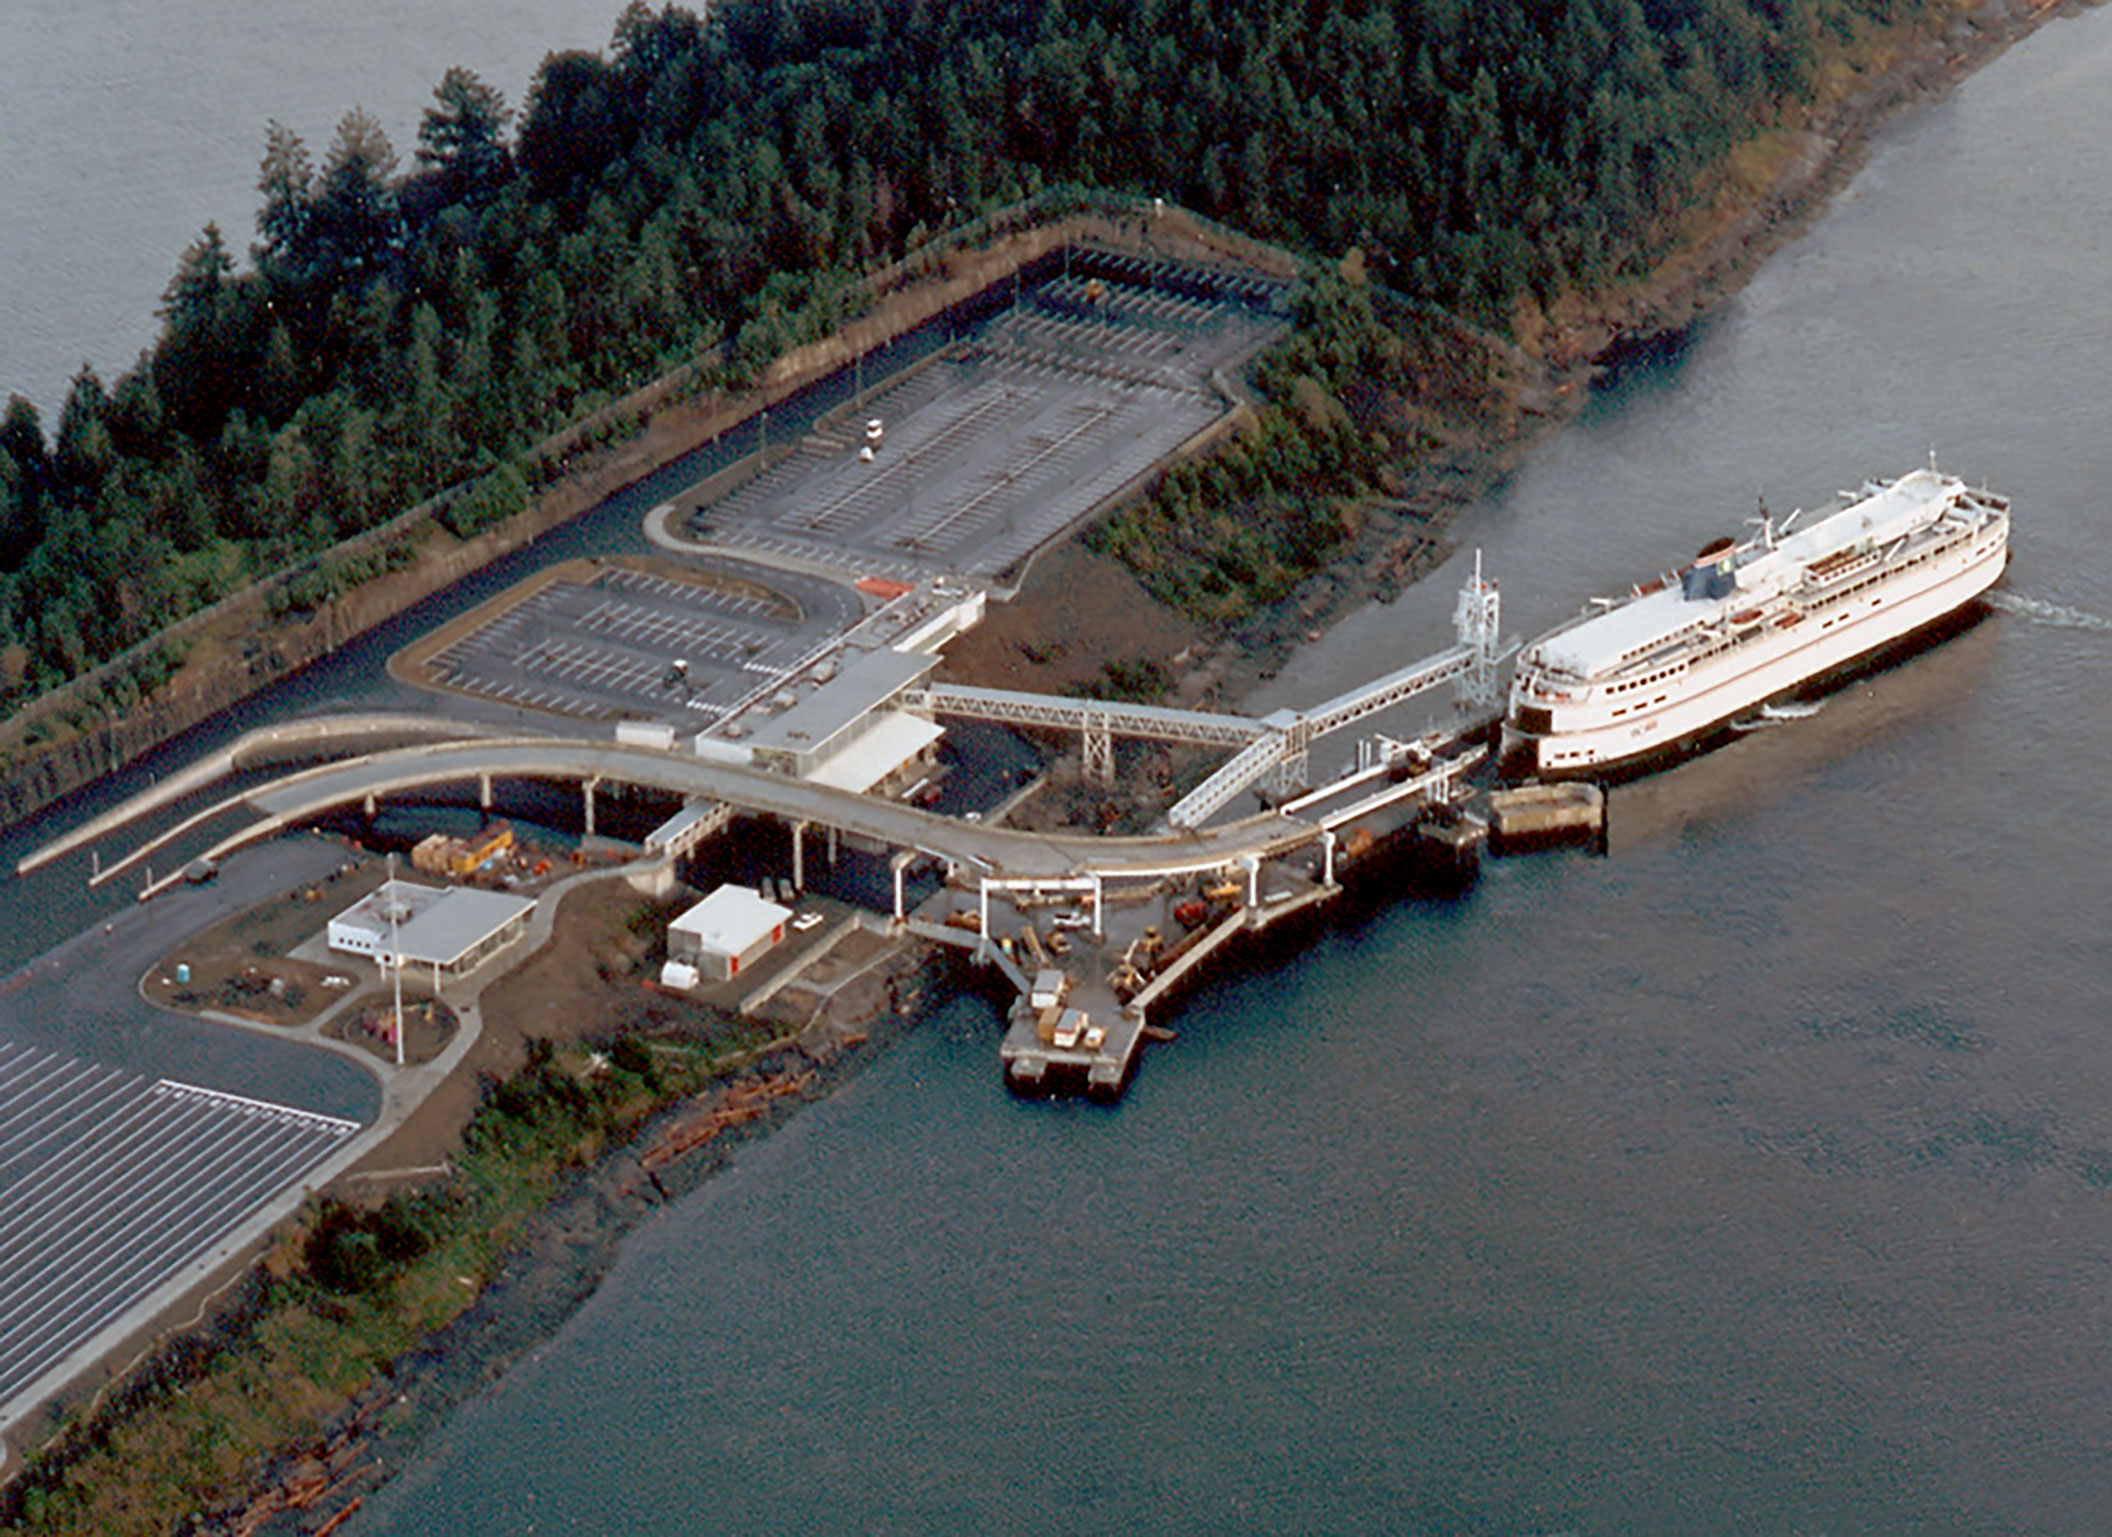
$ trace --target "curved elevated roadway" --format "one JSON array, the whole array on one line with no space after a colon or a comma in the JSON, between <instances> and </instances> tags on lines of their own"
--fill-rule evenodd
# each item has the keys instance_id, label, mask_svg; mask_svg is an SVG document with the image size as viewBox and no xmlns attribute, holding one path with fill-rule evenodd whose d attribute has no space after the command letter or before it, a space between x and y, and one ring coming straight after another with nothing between
<instances>
[{"instance_id":1,"label":"curved elevated roadway","mask_svg":"<svg viewBox=\"0 0 2112 1537\"><path fill-rule=\"evenodd\" d=\"M994 879L1049 879L1093 873L1116 878L1219 868L1244 856L1277 854L1320 836L1319 823L1267 814L1199 831L1116 837L1029 832L945 818L900 803L647 747L537 739L448 743L374 753L289 775L231 797L218 810L248 809L259 820L218 842L206 857L220 859L241 847L344 806L438 785L504 778L628 783L686 797L706 797L794 822L836 829L976 867Z\"/></svg>"},{"instance_id":2,"label":"curved elevated roadway","mask_svg":"<svg viewBox=\"0 0 2112 1537\"><path fill-rule=\"evenodd\" d=\"M19 859L16 871L20 876L104 837L122 827L240 772L278 760L322 757L338 752L372 750L378 745L501 734L493 728L437 716L381 713L311 717L255 729L157 782L148 789Z\"/></svg>"}]
</instances>

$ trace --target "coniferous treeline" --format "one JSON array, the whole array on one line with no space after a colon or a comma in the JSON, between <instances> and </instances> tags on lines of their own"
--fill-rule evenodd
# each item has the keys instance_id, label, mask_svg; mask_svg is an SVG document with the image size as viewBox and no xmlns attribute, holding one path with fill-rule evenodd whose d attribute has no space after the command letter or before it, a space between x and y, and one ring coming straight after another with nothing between
<instances>
[{"instance_id":1,"label":"coniferous treeline","mask_svg":"<svg viewBox=\"0 0 2112 1537\"><path fill-rule=\"evenodd\" d=\"M1895 22L1946 0L1014 0L965 7L924 0L740 0L698 15L633 0L605 53L548 56L519 114L469 71L446 73L406 166L375 121L354 111L318 160L298 136L272 124L261 168L257 239L241 262L225 233L208 226L168 285L160 338L116 384L78 375L50 433L20 396L0 416L0 703L12 704L105 658L251 578L375 523L444 485L502 464L565 419L674 362L703 358L734 381L829 323L855 275L975 213L1064 181L1164 196L1266 238L1325 255L1363 246L1377 279L1416 295L1500 322L1518 296L1600 286L1633 262L1646 232L1749 127L1809 90L1820 49L1870 19Z\"/></svg>"}]
</instances>

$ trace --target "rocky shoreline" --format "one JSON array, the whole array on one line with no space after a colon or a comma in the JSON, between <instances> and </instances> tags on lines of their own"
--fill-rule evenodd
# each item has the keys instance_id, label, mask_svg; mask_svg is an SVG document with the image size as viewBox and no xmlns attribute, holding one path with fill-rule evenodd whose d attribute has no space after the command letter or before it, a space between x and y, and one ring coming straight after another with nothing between
<instances>
[{"instance_id":1,"label":"rocky shoreline","mask_svg":"<svg viewBox=\"0 0 2112 1537\"><path fill-rule=\"evenodd\" d=\"M539 1213L471 1308L364 1388L301 1443L284 1450L243 1497L199 1517L187 1530L208 1537L309 1533L327 1530L413 1461L446 1419L554 1335L605 1279L627 1237L662 1208L695 1192L808 1104L830 1097L915 1029L948 994L940 985L944 959L914 955L890 968L882 984L825 1010L793 1040L772 1045L707 1093L669 1105L628 1141L609 1148L568 1178L561 1193Z\"/></svg>"}]
</instances>

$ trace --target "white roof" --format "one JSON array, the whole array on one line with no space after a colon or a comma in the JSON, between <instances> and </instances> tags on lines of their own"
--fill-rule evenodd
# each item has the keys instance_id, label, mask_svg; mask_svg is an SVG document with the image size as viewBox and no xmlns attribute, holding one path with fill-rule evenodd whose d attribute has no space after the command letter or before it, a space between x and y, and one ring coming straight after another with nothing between
<instances>
[{"instance_id":1,"label":"white roof","mask_svg":"<svg viewBox=\"0 0 2112 1537\"><path fill-rule=\"evenodd\" d=\"M818 753L826 749L831 742L909 685L918 682L936 666L938 657L883 648L872 652L847 654L837 675L811 692L782 715L757 723L751 744L756 749L777 749L800 753Z\"/></svg>"},{"instance_id":2,"label":"white roof","mask_svg":"<svg viewBox=\"0 0 2112 1537\"><path fill-rule=\"evenodd\" d=\"M534 910L536 902L532 899L472 888L458 888L447 891L443 898L399 930L398 949L406 961L449 966L511 922Z\"/></svg>"},{"instance_id":3,"label":"white roof","mask_svg":"<svg viewBox=\"0 0 2112 1537\"><path fill-rule=\"evenodd\" d=\"M338 922L373 933L408 964L450 966L510 922L535 908L536 900L473 888L436 888L398 880L386 882L341 915ZM390 899L396 906L396 934L390 940Z\"/></svg>"},{"instance_id":4,"label":"white roof","mask_svg":"<svg viewBox=\"0 0 2112 1537\"><path fill-rule=\"evenodd\" d=\"M695 936L701 947L717 954L738 955L766 936L791 915L791 910L762 898L753 888L724 884L671 922L670 933L679 932Z\"/></svg>"},{"instance_id":5,"label":"white roof","mask_svg":"<svg viewBox=\"0 0 2112 1537\"><path fill-rule=\"evenodd\" d=\"M943 726L902 711L887 711L859 738L820 761L806 776L809 783L860 793L865 793L916 754L945 735Z\"/></svg>"}]
</instances>

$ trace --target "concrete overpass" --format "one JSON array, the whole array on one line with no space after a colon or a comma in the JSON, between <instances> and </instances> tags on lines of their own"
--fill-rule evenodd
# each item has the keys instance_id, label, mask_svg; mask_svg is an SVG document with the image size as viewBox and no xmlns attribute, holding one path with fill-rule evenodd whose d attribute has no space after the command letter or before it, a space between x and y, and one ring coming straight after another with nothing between
<instances>
[{"instance_id":1,"label":"concrete overpass","mask_svg":"<svg viewBox=\"0 0 2112 1537\"><path fill-rule=\"evenodd\" d=\"M1117 732L1238 746L1233 758L1174 808L1158 833L1126 837L1030 832L936 816L912 806L720 759L641 743L488 736L434 718L363 716L300 722L255 733L20 861L23 873L256 763L351 750L353 755L237 792L188 816L106 867L99 863L92 883L105 881L169 846L239 815L254 818L206 851L211 860L335 810L441 785L474 783L488 808L495 780L571 781L582 786L586 831L593 833L595 791L609 781L666 792L697 808L717 804L781 818L793 827L796 883L805 828L815 826L972 867L988 880L1156 878L1223 867L1242 859L1271 858L1320 838L1330 819L1300 814L1300 804L1216 826L1204 824L1244 786L1272 768L1303 774L1306 750L1314 738L1358 723L1405 699L1451 681L1462 684L1463 704L1490 709L1498 652L1499 597L1476 560L1456 615L1458 645L1301 712L1281 711L1266 719L933 684L919 696L924 708L1084 730L1089 741ZM146 896L182 877L167 873ZM423 741L442 732L470 740Z\"/></svg>"},{"instance_id":2,"label":"concrete overpass","mask_svg":"<svg viewBox=\"0 0 2112 1537\"><path fill-rule=\"evenodd\" d=\"M294 773L232 795L181 823L181 831L195 831L219 819L248 814L250 823L221 838L204 856L214 859L345 806L362 805L433 786L519 779L578 782L586 794L609 781L726 803L802 826L829 828L900 848L918 851L1004 879L1053 879L1094 873L1108 880L1217 869L1245 855L1269 857L1319 837L1319 823L1268 813L1200 831L1173 831L1126 837L1030 832L942 817L904 804L657 748L536 738L454 742L374 752ZM108 829L128 819L123 806L99 821ZM112 874L139 859L144 848L109 868ZM172 874L149 888L150 894L181 877ZM53 857L42 849L31 860Z\"/></svg>"},{"instance_id":3,"label":"concrete overpass","mask_svg":"<svg viewBox=\"0 0 2112 1537\"><path fill-rule=\"evenodd\" d=\"M110 835L120 828L197 793L240 772L277 762L311 759L347 752L364 752L391 745L503 735L495 729L437 716L380 713L313 717L255 729L159 781L148 790L19 859L16 872L22 875Z\"/></svg>"}]
</instances>

